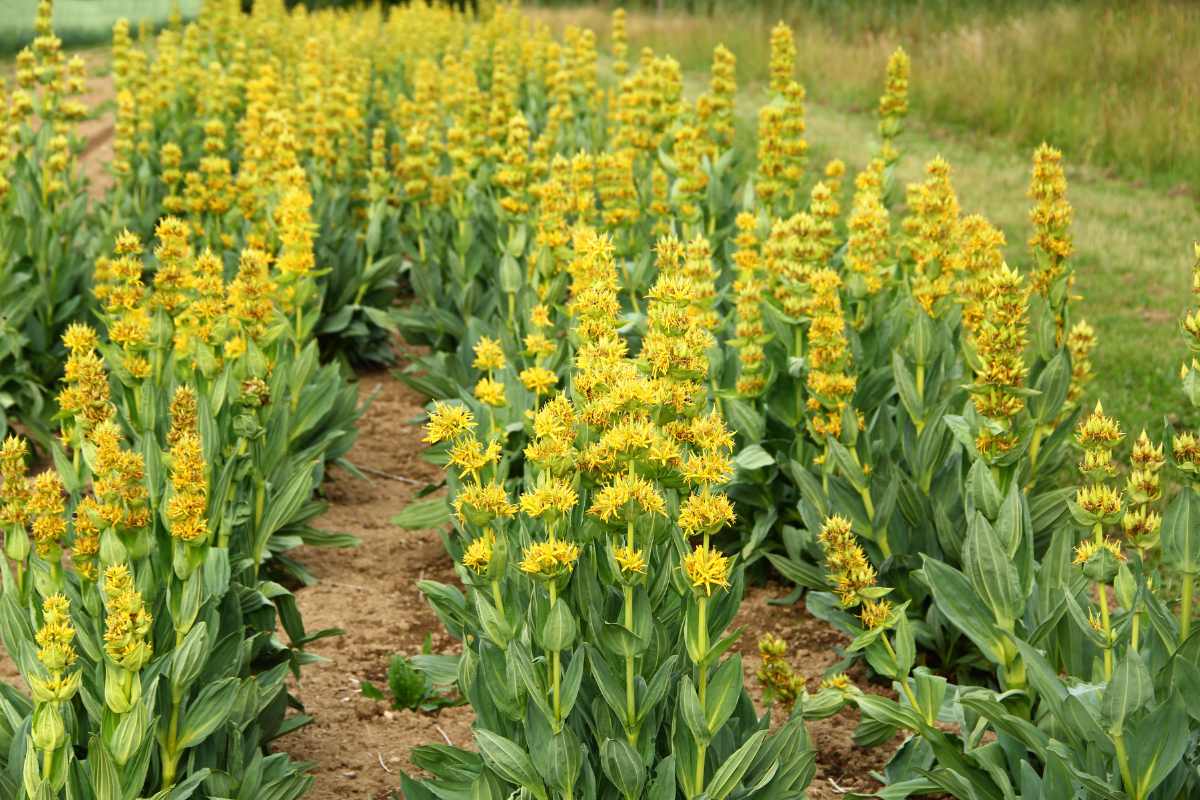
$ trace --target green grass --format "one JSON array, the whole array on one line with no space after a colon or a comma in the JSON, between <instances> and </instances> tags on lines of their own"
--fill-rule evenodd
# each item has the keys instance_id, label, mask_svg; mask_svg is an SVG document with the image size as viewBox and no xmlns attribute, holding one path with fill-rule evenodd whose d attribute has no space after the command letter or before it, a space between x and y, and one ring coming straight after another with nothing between
<instances>
[{"instance_id":1,"label":"green grass","mask_svg":"<svg viewBox=\"0 0 1200 800\"><path fill-rule=\"evenodd\" d=\"M165 24L174 6L178 5L185 18L192 17L198 12L203 0L56 0L54 7L54 30L66 46L72 48L110 41L113 22L125 17L135 26L144 20L155 26ZM38 0L3 0L4 12L0 20L0 54L14 54L33 39L33 26Z\"/></svg>"}]
</instances>

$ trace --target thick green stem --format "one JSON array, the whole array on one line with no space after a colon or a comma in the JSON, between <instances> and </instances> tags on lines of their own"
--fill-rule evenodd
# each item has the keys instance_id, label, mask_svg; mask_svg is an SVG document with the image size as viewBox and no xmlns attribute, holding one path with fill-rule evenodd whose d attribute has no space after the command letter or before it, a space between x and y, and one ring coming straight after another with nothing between
<instances>
[{"instance_id":1,"label":"thick green stem","mask_svg":"<svg viewBox=\"0 0 1200 800\"><path fill-rule=\"evenodd\" d=\"M1127 749L1122 734L1118 733L1113 736L1114 744L1120 771L1127 795L1134 800L1142 800L1142 794L1138 790L1132 776Z\"/></svg>"},{"instance_id":2,"label":"thick green stem","mask_svg":"<svg viewBox=\"0 0 1200 800\"><path fill-rule=\"evenodd\" d=\"M172 706L166 741L162 745L162 755L163 769L162 788L166 789L174 786L179 756L178 747L178 732L182 698L178 689L172 686Z\"/></svg>"},{"instance_id":3,"label":"thick green stem","mask_svg":"<svg viewBox=\"0 0 1200 800\"><path fill-rule=\"evenodd\" d=\"M491 581L493 601L498 614L501 618L505 618L505 611L500 582L497 578Z\"/></svg>"},{"instance_id":4,"label":"thick green stem","mask_svg":"<svg viewBox=\"0 0 1200 800\"><path fill-rule=\"evenodd\" d=\"M1180 643L1186 640L1190 633L1192 614L1194 579L1191 574L1184 574L1182 588L1180 616Z\"/></svg>"},{"instance_id":5,"label":"thick green stem","mask_svg":"<svg viewBox=\"0 0 1200 800\"><path fill-rule=\"evenodd\" d=\"M263 557L267 542L266 538L260 538L260 531L265 509L265 479L260 475L255 478L255 497L253 534L255 543L255 575L257 576Z\"/></svg>"},{"instance_id":6,"label":"thick green stem","mask_svg":"<svg viewBox=\"0 0 1200 800\"><path fill-rule=\"evenodd\" d=\"M625 657L626 683L626 723L627 739L630 745L636 745L639 734L636 727L637 717L636 705L635 662L635 656L628 653ZM633 619L633 588L625 585L624 590L625 610L625 627L632 632L634 626Z\"/></svg>"},{"instance_id":7,"label":"thick green stem","mask_svg":"<svg viewBox=\"0 0 1200 800\"><path fill-rule=\"evenodd\" d=\"M1098 583L1097 587L1103 630L1105 636L1104 661L1105 679L1111 681L1113 670L1113 656L1111 638L1112 630L1108 602L1107 586L1103 583Z\"/></svg>"},{"instance_id":8,"label":"thick green stem","mask_svg":"<svg viewBox=\"0 0 1200 800\"><path fill-rule=\"evenodd\" d=\"M921 714L922 710L909 684L907 675L901 675L899 679L902 689L911 706L916 713ZM899 662L898 657L886 633L880 638L886 650L893 660L898 666ZM934 720L928 718L931 714L925 714L926 722L932 726Z\"/></svg>"},{"instance_id":9,"label":"thick green stem","mask_svg":"<svg viewBox=\"0 0 1200 800\"><path fill-rule=\"evenodd\" d=\"M706 697L708 676L706 663L708 647L707 614L707 598L701 596L698 600L698 624L699 650L701 658L706 660L697 664L698 674L698 695L700 707L707 717ZM697 741L697 757L695 779L695 783L697 790L697 796L704 794L705 784L705 767L707 744L703 742Z\"/></svg>"},{"instance_id":10,"label":"thick green stem","mask_svg":"<svg viewBox=\"0 0 1200 800\"><path fill-rule=\"evenodd\" d=\"M556 722L561 723L562 719L560 690L561 684L561 668L560 651L552 649L551 654L552 688L552 695L553 709ZM549 581L549 600L551 611L555 607L557 600L557 591L554 581Z\"/></svg>"},{"instance_id":11,"label":"thick green stem","mask_svg":"<svg viewBox=\"0 0 1200 800\"><path fill-rule=\"evenodd\" d=\"M915 380L915 387L918 398L921 402L923 412L924 410L925 368L924 364L920 363L916 365ZM922 432L925 425L925 419L914 420L915 429L919 435Z\"/></svg>"}]
</instances>

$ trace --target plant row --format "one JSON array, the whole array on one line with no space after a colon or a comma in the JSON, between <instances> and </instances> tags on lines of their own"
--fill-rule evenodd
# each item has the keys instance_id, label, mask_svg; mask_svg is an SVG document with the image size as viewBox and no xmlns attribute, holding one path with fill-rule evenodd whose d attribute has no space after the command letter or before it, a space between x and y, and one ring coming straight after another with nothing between
<instances>
[{"instance_id":1,"label":"plant row","mask_svg":"<svg viewBox=\"0 0 1200 800\"><path fill-rule=\"evenodd\" d=\"M889 798L940 791L959 797L1178 797L1196 791L1196 718L1186 702L1200 663L1191 617L1196 551L1194 434L1171 428L1131 437L1086 396L1096 335L1076 313L1069 201L1061 156L1046 145L1033 154L1029 246L1020 266L1006 264L1004 235L980 215L963 213L945 160L930 161L923 180L901 188L894 177L907 109L908 58L893 56L879 105L878 154L849 177L845 163L809 164L791 31L773 31L770 84L750 99L758 105L753 145L737 137L740 104L732 55L718 47L709 83L695 92L674 61L645 50L631 65L621 11L614 13L613 52L600 56L591 31L568 29L562 42L505 7L464 36L419 48L405 65L415 91L406 141L415 181L402 187L400 238L416 245L409 274L416 301L399 318L403 332L432 350L404 376L435 401L428 426L429 458L446 466L454 534L446 540L463 586L421 585L449 631L463 642L457 682L476 713L475 752L437 745L416 751L413 761L435 779L403 782L406 797L702 798L800 796L812 774L812 748L802 724L853 704L862 714L855 741L876 746L904 737L883 776ZM772 570L796 583L810 610L848 635L843 661L809 693L775 640L761 642L770 694L792 706L786 725L777 728L750 703L730 630L746 582ZM895 689L895 700L859 690L843 673L857 659ZM438 521L446 500L415 505L399 522L415 526ZM1183 366L1184 396L1194 398L1195 364Z\"/></svg>"}]
</instances>

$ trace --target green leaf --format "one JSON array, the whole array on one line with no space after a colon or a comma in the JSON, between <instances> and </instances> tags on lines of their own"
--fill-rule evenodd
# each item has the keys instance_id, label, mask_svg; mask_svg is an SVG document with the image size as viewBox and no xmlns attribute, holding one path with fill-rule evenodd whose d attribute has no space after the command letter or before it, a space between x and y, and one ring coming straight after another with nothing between
<instances>
[{"instance_id":1,"label":"green leaf","mask_svg":"<svg viewBox=\"0 0 1200 800\"><path fill-rule=\"evenodd\" d=\"M913 377L910 373L904 358L899 350L894 350L892 356L892 370L897 392L909 418L915 422L924 420L924 405L918 395Z\"/></svg>"},{"instance_id":2,"label":"green leaf","mask_svg":"<svg viewBox=\"0 0 1200 800\"><path fill-rule=\"evenodd\" d=\"M741 450L735 457L734 461L738 468L749 471L758 469L775 464L775 459L764 449L758 444L750 444Z\"/></svg>"},{"instance_id":3,"label":"green leaf","mask_svg":"<svg viewBox=\"0 0 1200 800\"><path fill-rule=\"evenodd\" d=\"M405 709L416 710L425 698L427 690L425 677L415 670L407 658L400 654L394 654L391 658L387 673L387 679L395 707Z\"/></svg>"},{"instance_id":4,"label":"green leaf","mask_svg":"<svg viewBox=\"0 0 1200 800\"><path fill-rule=\"evenodd\" d=\"M363 680L360 685L361 694L369 699L377 701L382 701L386 699L384 693L370 681Z\"/></svg>"},{"instance_id":5,"label":"green leaf","mask_svg":"<svg viewBox=\"0 0 1200 800\"><path fill-rule=\"evenodd\" d=\"M1138 797L1148 797L1162 783L1181 761L1188 749L1191 738L1187 712L1184 701L1178 692L1172 692L1168 700L1161 704L1135 726L1128 737L1130 760Z\"/></svg>"},{"instance_id":6,"label":"green leaf","mask_svg":"<svg viewBox=\"0 0 1200 800\"><path fill-rule=\"evenodd\" d=\"M1040 393L1029 398L1027 402L1030 412L1039 423L1045 424L1050 423L1059 417L1063 404L1066 399L1071 380L1071 369L1064 350L1060 350L1046 365L1038 376L1034 388Z\"/></svg>"},{"instance_id":7,"label":"green leaf","mask_svg":"<svg viewBox=\"0 0 1200 800\"><path fill-rule=\"evenodd\" d=\"M1004 660L1004 637L994 624L989 610L976 595L970 583L962 573L936 559L923 555L923 572L939 609L955 627L974 642L984 655L995 664L1002 664Z\"/></svg>"},{"instance_id":8,"label":"green leaf","mask_svg":"<svg viewBox=\"0 0 1200 800\"><path fill-rule=\"evenodd\" d=\"M1025 596L1020 590L1019 579L1016 569L998 539L992 527L982 515L977 512L969 527L963 551L963 565L977 594L990 609L993 616L1002 628L1010 629L1024 608Z\"/></svg>"},{"instance_id":9,"label":"green leaf","mask_svg":"<svg viewBox=\"0 0 1200 800\"><path fill-rule=\"evenodd\" d=\"M602 770L623 797L639 797L646 778L646 771L640 755L626 741L609 738L604 741L600 749Z\"/></svg>"},{"instance_id":10,"label":"green leaf","mask_svg":"<svg viewBox=\"0 0 1200 800\"><path fill-rule=\"evenodd\" d=\"M406 530L424 530L442 527L450 523L451 519L450 507L445 497L435 497L429 499L416 501L409 504L402 512L391 519L391 523Z\"/></svg>"},{"instance_id":11,"label":"green leaf","mask_svg":"<svg viewBox=\"0 0 1200 800\"><path fill-rule=\"evenodd\" d=\"M724 800L738 785L754 761L767 735L767 731L760 730L752 735L742 746L720 765L709 782L706 793L711 800Z\"/></svg>"},{"instance_id":12,"label":"green leaf","mask_svg":"<svg viewBox=\"0 0 1200 800\"><path fill-rule=\"evenodd\" d=\"M228 678L205 686L191 703L181 727L179 742L181 748L193 747L203 741L223 723L228 720L237 699L240 682L238 678Z\"/></svg>"},{"instance_id":13,"label":"green leaf","mask_svg":"<svg viewBox=\"0 0 1200 800\"><path fill-rule=\"evenodd\" d=\"M1150 674L1138 652L1130 648L1115 669L1111 680L1105 690L1101 706L1101 715L1108 725L1109 732L1115 735L1121 733L1128 718L1153 700L1154 688Z\"/></svg>"},{"instance_id":14,"label":"green leaf","mask_svg":"<svg viewBox=\"0 0 1200 800\"><path fill-rule=\"evenodd\" d=\"M709 682L705 699L706 706L705 711L707 730L711 736L715 736L731 715L741 696L743 684L743 675L740 655L734 655L719 665L714 671Z\"/></svg>"},{"instance_id":15,"label":"green leaf","mask_svg":"<svg viewBox=\"0 0 1200 800\"><path fill-rule=\"evenodd\" d=\"M544 784L538 775L528 754L516 743L506 737L478 727L474 732L476 742L480 753L487 765L502 778L526 790L539 800L549 800Z\"/></svg>"},{"instance_id":16,"label":"green leaf","mask_svg":"<svg viewBox=\"0 0 1200 800\"><path fill-rule=\"evenodd\" d=\"M686 726L696 740L702 743L706 743L711 739L705 712L700 703L698 695L690 678L685 677L681 684L679 692L679 712Z\"/></svg>"},{"instance_id":17,"label":"green leaf","mask_svg":"<svg viewBox=\"0 0 1200 800\"><path fill-rule=\"evenodd\" d=\"M638 723L642 722L650 711L665 697L670 687L670 683L675 673L674 667L678 659L678 655L672 655L664 661L651 679L644 693L639 699L637 706Z\"/></svg>"},{"instance_id":18,"label":"green leaf","mask_svg":"<svg viewBox=\"0 0 1200 800\"><path fill-rule=\"evenodd\" d=\"M1187 575L1195 575L1200 572L1200 515L1197 508L1197 500L1195 491L1189 487L1180 491L1171 503L1164 517L1161 537L1164 561L1176 570Z\"/></svg>"},{"instance_id":19,"label":"green leaf","mask_svg":"<svg viewBox=\"0 0 1200 800\"><path fill-rule=\"evenodd\" d=\"M898 728L916 732L922 730L923 724L915 710L905 707L890 699L867 693L863 693L853 698L861 711L866 717L883 723L893 728Z\"/></svg>"},{"instance_id":20,"label":"green leaf","mask_svg":"<svg viewBox=\"0 0 1200 800\"><path fill-rule=\"evenodd\" d=\"M177 648L171 654L169 676L172 686L179 691L186 691L200 674L209 654L209 646L206 622L200 621L194 625Z\"/></svg>"},{"instance_id":21,"label":"green leaf","mask_svg":"<svg viewBox=\"0 0 1200 800\"><path fill-rule=\"evenodd\" d=\"M566 602L558 601L549 612L541 633L543 646L550 651L561 651L570 647L574 640L577 633L577 624Z\"/></svg>"}]
</instances>

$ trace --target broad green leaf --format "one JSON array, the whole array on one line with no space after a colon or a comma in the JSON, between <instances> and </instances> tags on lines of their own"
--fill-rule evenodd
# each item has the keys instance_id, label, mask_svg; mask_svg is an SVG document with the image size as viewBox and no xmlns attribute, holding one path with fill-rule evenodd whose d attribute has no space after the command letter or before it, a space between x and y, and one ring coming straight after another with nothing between
<instances>
[{"instance_id":1,"label":"broad green leaf","mask_svg":"<svg viewBox=\"0 0 1200 800\"><path fill-rule=\"evenodd\" d=\"M402 512L391 519L392 524L407 530L423 530L439 528L450 523L451 518L450 509L445 497L440 496L410 503Z\"/></svg>"},{"instance_id":2,"label":"broad green leaf","mask_svg":"<svg viewBox=\"0 0 1200 800\"><path fill-rule=\"evenodd\" d=\"M476 742L480 753L489 767L504 779L529 792L538 800L548 800L546 789L541 779L538 775L528 754L517 744L508 738L482 728L477 728L474 732Z\"/></svg>"}]
</instances>

